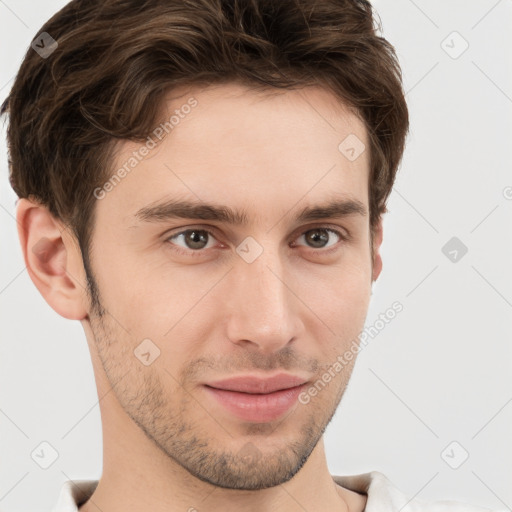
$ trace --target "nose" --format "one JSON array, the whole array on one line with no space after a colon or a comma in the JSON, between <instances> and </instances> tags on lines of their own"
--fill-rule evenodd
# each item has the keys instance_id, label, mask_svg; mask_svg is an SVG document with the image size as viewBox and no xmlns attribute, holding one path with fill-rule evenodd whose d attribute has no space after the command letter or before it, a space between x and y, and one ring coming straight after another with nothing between
<instances>
[{"instance_id":1,"label":"nose","mask_svg":"<svg viewBox=\"0 0 512 512\"><path fill-rule=\"evenodd\" d=\"M287 271L280 255L276 252L265 250L250 264L242 258L235 262L235 266L229 274L229 279L227 295L227 337L235 344L267 354L278 351L290 343L301 334L304 328L300 315L300 300L294 295L292 279Z\"/></svg>"}]
</instances>

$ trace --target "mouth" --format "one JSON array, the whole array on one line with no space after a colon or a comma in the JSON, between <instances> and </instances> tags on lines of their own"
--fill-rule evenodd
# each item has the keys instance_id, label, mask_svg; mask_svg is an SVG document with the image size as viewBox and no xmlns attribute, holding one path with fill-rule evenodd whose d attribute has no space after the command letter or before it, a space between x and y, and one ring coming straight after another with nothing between
<instances>
[{"instance_id":1,"label":"mouth","mask_svg":"<svg viewBox=\"0 0 512 512\"><path fill-rule=\"evenodd\" d=\"M302 378L282 374L269 379L260 379L252 377L239 377L202 385L208 395L227 412L241 420L251 422L269 422L278 419L296 403L299 395L307 384Z\"/></svg>"}]
</instances>

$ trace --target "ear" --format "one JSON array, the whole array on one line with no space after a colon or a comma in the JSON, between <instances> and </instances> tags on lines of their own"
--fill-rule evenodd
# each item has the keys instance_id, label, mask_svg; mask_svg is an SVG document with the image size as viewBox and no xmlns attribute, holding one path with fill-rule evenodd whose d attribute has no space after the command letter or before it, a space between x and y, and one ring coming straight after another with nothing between
<instances>
[{"instance_id":1,"label":"ear","mask_svg":"<svg viewBox=\"0 0 512 512\"><path fill-rule=\"evenodd\" d=\"M380 249L383 239L383 217L381 216L374 232L373 241L373 253L372 276L372 282L377 280L382 270L382 258L380 253Z\"/></svg>"},{"instance_id":2,"label":"ear","mask_svg":"<svg viewBox=\"0 0 512 512\"><path fill-rule=\"evenodd\" d=\"M87 294L85 272L82 261L81 252L75 239L65 226L54 217L45 206L25 198L20 198L17 203L16 215L18 234L26 267L31 279L47 303L60 315L68 319L83 320L87 315Z\"/></svg>"}]
</instances>

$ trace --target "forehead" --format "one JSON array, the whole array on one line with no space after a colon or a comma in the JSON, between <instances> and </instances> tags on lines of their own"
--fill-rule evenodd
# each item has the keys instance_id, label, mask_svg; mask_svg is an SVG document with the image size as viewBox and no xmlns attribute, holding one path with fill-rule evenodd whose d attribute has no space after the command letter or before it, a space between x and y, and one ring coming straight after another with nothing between
<instances>
[{"instance_id":1,"label":"forehead","mask_svg":"<svg viewBox=\"0 0 512 512\"><path fill-rule=\"evenodd\" d=\"M126 218L128 204L132 215L145 206L161 199L174 197L247 208L251 204L260 215L262 210L277 213L277 206L288 209L299 202L303 206L333 193L348 194L367 204L367 190L369 166L369 145L364 123L327 89L312 87L295 90L252 90L242 85L232 83L205 87L180 87L168 94L161 106L161 116L149 136L157 145L140 156L142 146L153 144L125 141L118 146L112 173L124 167L127 171L97 207L111 210L110 215L121 211ZM155 134L159 127L166 129L161 141ZM131 168L125 164L130 161L135 165Z\"/></svg>"},{"instance_id":2,"label":"forehead","mask_svg":"<svg viewBox=\"0 0 512 512\"><path fill-rule=\"evenodd\" d=\"M164 121L174 117L175 126L171 131L169 138L179 139L180 143L188 142L200 144L201 140L195 139L194 134L202 138L208 135L216 135L225 142L224 147L228 147L226 136L232 135L231 140L245 141L244 146L250 147L247 136L256 137L268 143L270 133L282 135L270 146L279 147L281 143L291 147L294 139L302 144L308 139L312 145L318 145L318 138L325 138L327 131L331 136L326 141L326 145L343 135L351 133L357 135L366 145L367 135L364 123L355 111L328 89L318 86L310 86L297 89L260 88L252 89L240 83L212 84L207 87L179 87L166 96L160 107L161 114ZM197 106L191 109L187 105L193 100ZM180 113L179 119L173 113ZM192 128L189 132L184 127Z\"/></svg>"}]
</instances>

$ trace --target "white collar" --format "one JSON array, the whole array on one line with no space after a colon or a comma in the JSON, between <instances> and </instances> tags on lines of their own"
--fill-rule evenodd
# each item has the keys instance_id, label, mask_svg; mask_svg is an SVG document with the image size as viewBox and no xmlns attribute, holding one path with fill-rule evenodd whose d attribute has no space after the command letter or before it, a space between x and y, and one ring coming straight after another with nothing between
<instances>
[{"instance_id":1,"label":"white collar","mask_svg":"<svg viewBox=\"0 0 512 512\"><path fill-rule=\"evenodd\" d=\"M349 490L368 496L365 512L491 512L491 510L452 501L440 501L432 503L425 503L418 500L409 498L397 488L393 484L385 475L377 471L373 471L365 474L339 476L335 475L332 476L336 483ZM92 495L98 484L98 480L84 480L68 480L62 484L57 503L51 512L78 512L78 508Z\"/></svg>"}]
</instances>

